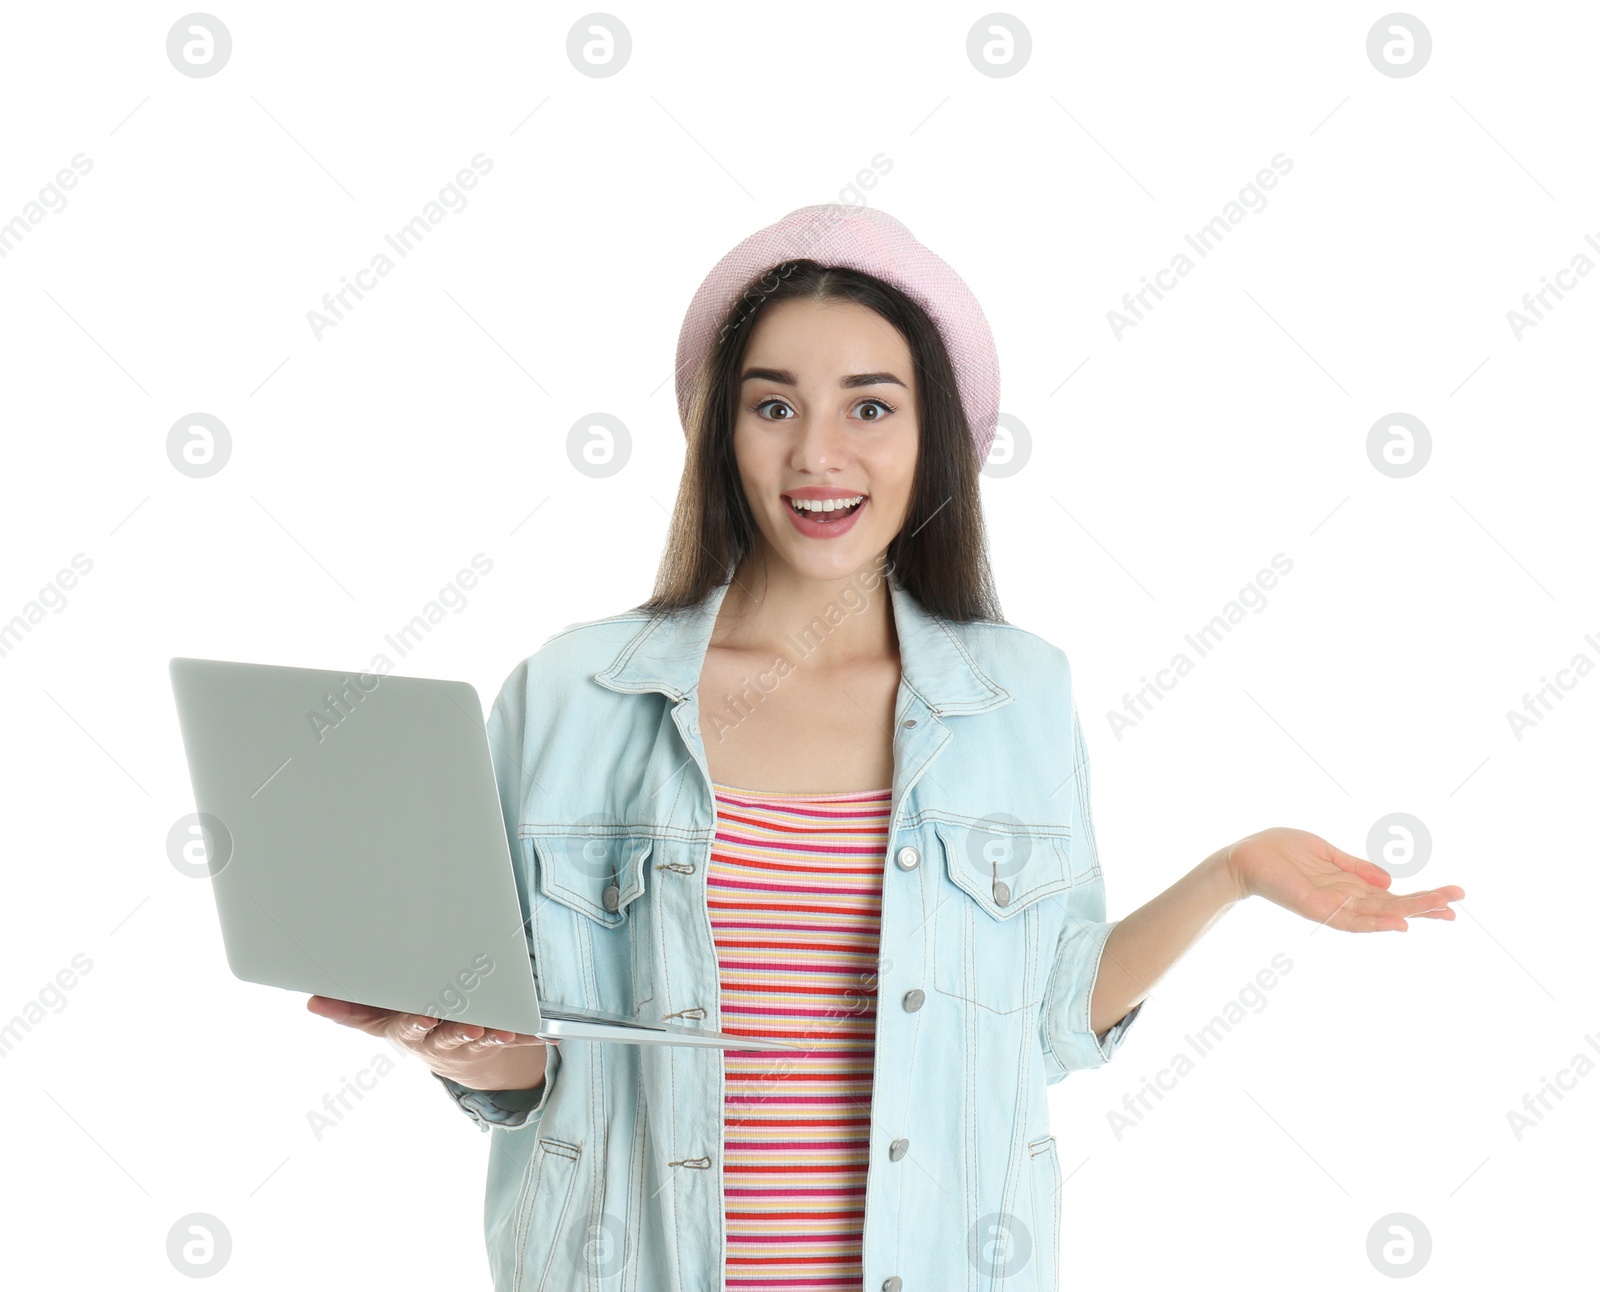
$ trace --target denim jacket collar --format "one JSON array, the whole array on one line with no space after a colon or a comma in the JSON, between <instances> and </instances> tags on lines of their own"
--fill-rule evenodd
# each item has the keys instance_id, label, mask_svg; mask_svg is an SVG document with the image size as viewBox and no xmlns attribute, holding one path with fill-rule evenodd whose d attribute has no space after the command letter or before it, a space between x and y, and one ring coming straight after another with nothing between
<instances>
[{"instance_id":1,"label":"denim jacket collar","mask_svg":"<svg viewBox=\"0 0 1600 1292\"><path fill-rule=\"evenodd\" d=\"M1014 695L982 671L943 619L928 613L889 571L886 576L901 657L902 685L924 701L934 715L981 713L1011 702ZM727 580L713 588L697 606L654 616L631 638L609 667L593 675L595 681L616 692L658 691L681 703L696 689L719 608L732 583L732 570ZM791 639L800 655L809 648L798 636Z\"/></svg>"}]
</instances>

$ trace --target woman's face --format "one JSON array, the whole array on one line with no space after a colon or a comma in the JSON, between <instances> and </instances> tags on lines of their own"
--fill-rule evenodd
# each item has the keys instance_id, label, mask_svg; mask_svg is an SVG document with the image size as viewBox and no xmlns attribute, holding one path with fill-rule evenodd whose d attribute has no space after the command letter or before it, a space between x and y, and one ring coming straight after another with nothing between
<instances>
[{"instance_id":1,"label":"woman's face","mask_svg":"<svg viewBox=\"0 0 1600 1292\"><path fill-rule=\"evenodd\" d=\"M917 395L910 351L902 335L874 310L846 301L787 300L766 308L758 320L743 362L733 440L736 461L749 506L769 554L804 577L826 581L844 579L875 562L901 528L908 508L919 444ZM798 511L792 502L838 499L831 511ZM864 498L851 512L842 504Z\"/></svg>"}]
</instances>

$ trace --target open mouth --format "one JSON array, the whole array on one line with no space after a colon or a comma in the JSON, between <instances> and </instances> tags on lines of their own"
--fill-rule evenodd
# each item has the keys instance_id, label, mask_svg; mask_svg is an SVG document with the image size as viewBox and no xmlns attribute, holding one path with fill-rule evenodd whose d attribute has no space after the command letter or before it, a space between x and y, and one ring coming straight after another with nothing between
<instances>
[{"instance_id":1,"label":"open mouth","mask_svg":"<svg viewBox=\"0 0 1600 1292\"><path fill-rule=\"evenodd\" d=\"M801 500L786 498L786 502L796 515L820 524L838 523L854 514L867 501L864 494L851 499Z\"/></svg>"}]
</instances>

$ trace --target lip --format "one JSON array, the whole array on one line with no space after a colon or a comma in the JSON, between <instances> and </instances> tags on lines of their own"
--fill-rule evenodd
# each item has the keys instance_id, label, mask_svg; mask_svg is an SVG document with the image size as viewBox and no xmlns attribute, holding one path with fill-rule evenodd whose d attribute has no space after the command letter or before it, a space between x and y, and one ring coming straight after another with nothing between
<instances>
[{"instance_id":1,"label":"lip","mask_svg":"<svg viewBox=\"0 0 1600 1292\"><path fill-rule=\"evenodd\" d=\"M855 527L863 512L873 503L869 494L848 518L835 522L819 522L799 514L785 500L790 497L811 500L831 498L848 498L862 495L865 491L858 491L808 487L791 491L783 495L783 509L789 521L800 534L809 538L832 539L841 537Z\"/></svg>"}]
</instances>

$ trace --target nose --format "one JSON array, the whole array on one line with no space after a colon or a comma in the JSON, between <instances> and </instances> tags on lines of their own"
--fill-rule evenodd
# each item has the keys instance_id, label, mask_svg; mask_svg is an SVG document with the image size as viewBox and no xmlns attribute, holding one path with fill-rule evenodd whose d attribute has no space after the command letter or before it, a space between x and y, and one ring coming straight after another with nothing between
<instances>
[{"instance_id":1,"label":"nose","mask_svg":"<svg viewBox=\"0 0 1600 1292\"><path fill-rule=\"evenodd\" d=\"M844 465L848 452L850 429L835 418L819 414L805 413L794 419L791 465L797 473L819 475L829 469L835 469Z\"/></svg>"}]
</instances>

